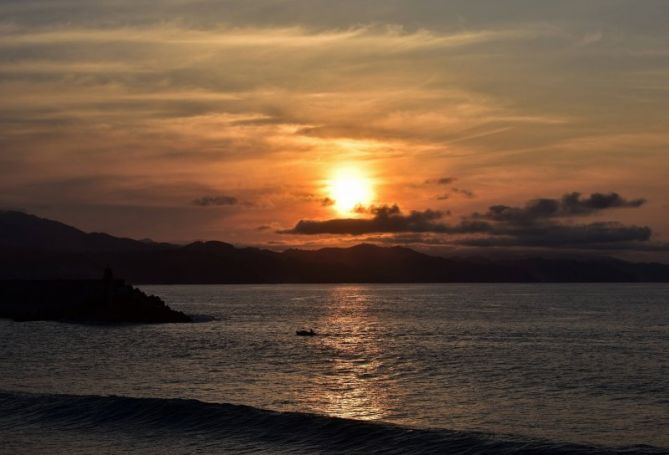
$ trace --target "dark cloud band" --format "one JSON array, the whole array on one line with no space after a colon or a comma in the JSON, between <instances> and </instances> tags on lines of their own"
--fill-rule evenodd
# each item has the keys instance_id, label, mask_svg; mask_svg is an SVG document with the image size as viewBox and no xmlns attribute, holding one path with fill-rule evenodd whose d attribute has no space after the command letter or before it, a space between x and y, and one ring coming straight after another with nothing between
<instances>
[{"instance_id":1,"label":"dark cloud band","mask_svg":"<svg viewBox=\"0 0 669 455\"><path fill-rule=\"evenodd\" d=\"M347 219L334 219L322 221L308 220L300 220L294 228L278 232L284 234L316 235L323 234L358 235L376 233L421 232L453 233L455 228L437 221L443 217L443 212L428 209L424 211L412 211L406 215L402 214L398 205L391 206L371 207L368 212L373 214L372 218L360 219L351 218Z\"/></svg>"},{"instance_id":2,"label":"dark cloud band","mask_svg":"<svg viewBox=\"0 0 669 455\"><path fill-rule=\"evenodd\" d=\"M237 205L239 202L237 198L230 196L204 196L193 201L194 205L202 207L219 206L224 206Z\"/></svg>"},{"instance_id":3,"label":"dark cloud band","mask_svg":"<svg viewBox=\"0 0 669 455\"><path fill-rule=\"evenodd\" d=\"M559 219L586 215L613 208L636 208L644 204L644 199L627 200L616 193L595 193L586 198L577 193L569 193L558 199L539 199L528 201L524 207L513 207L502 205L491 206L485 214L476 213L464 218L457 224L441 223L444 213L436 210L414 211L404 215L397 205L377 207L372 207L361 213L372 214L370 218L355 219L301 220L291 229L278 232L284 234L309 235L327 234L332 235L354 235L383 234L414 235L415 241L420 241L421 235L428 234L433 243L436 235L440 237L440 242L470 246L496 246L509 247L513 246L558 248L565 247L588 248L611 244L632 245L651 241L652 230L645 226L630 226L615 222L599 222L576 224L560 222ZM443 236L456 236L449 239Z\"/></svg>"},{"instance_id":4,"label":"dark cloud band","mask_svg":"<svg viewBox=\"0 0 669 455\"><path fill-rule=\"evenodd\" d=\"M472 218L482 219L510 223L531 223L551 218L568 217L588 215L604 210L618 208L637 208L646 203L644 199L627 200L616 193L594 193L585 199L577 192L565 194L561 199L552 199L544 198L528 201L524 207L512 207L504 205L491 206L485 214L474 214Z\"/></svg>"}]
</instances>

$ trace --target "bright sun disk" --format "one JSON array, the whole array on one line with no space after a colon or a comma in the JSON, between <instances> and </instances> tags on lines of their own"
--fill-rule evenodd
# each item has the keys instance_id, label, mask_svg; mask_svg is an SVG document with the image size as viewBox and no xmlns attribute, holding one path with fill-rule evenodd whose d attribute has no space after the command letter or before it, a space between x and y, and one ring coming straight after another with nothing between
<instances>
[{"instance_id":1,"label":"bright sun disk","mask_svg":"<svg viewBox=\"0 0 669 455\"><path fill-rule=\"evenodd\" d=\"M343 214L352 212L357 205L366 206L372 202L373 197L372 184L371 180L362 174L358 169L350 168L342 168L335 172L329 184L329 188L330 198L334 200L334 208L339 212Z\"/></svg>"}]
</instances>

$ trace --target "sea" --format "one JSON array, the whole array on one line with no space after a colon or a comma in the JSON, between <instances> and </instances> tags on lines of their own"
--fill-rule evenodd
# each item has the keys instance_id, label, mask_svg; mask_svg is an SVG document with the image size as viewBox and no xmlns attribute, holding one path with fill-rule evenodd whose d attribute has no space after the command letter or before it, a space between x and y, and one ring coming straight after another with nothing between
<instances>
[{"instance_id":1,"label":"sea","mask_svg":"<svg viewBox=\"0 0 669 455\"><path fill-rule=\"evenodd\" d=\"M141 286L142 291L162 297L170 306L195 317L198 323L154 325L86 325L52 322L15 322L0 319L0 454L213 453L298 454L669 454L669 284L438 284L342 285L239 285ZM301 329L316 331L313 337L295 336Z\"/></svg>"}]
</instances>

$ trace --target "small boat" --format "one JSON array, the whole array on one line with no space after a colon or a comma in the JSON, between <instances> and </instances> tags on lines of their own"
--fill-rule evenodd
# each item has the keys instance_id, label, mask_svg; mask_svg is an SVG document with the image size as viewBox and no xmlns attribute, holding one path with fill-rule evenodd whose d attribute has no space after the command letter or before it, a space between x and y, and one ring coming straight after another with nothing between
<instances>
[{"instance_id":1,"label":"small boat","mask_svg":"<svg viewBox=\"0 0 669 455\"><path fill-rule=\"evenodd\" d=\"M296 333L297 336L315 336L317 335L315 331L312 329L308 330L297 330Z\"/></svg>"}]
</instances>

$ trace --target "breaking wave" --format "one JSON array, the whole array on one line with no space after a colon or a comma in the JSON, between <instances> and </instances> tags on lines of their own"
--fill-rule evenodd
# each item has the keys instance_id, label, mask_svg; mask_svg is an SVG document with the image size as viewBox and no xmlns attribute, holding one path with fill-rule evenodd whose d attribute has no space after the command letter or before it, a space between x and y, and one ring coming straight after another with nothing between
<instances>
[{"instance_id":1,"label":"breaking wave","mask_svg":"<svg viewBox=\"0 0 669 455\"><path fill-rule=\"evenodd\" d=\"M37 394L0 391L0 440L3 433L32 428L41 432L103 432L107 434L118 434L126 438L149 436L158 445L174 449L186 441L191 452L198 445L206 448L206 452L305 453L347 454L354 453L418 454L657 454L667 452L648 446L636 446L621 448L609 448L562 443L512 436L434 429L417 429L390 424L366 422L302 413L275 412L241 405L208 403L184 399L134 398L115 396L88 396Z\"/></svg>"}]
</instances>

